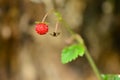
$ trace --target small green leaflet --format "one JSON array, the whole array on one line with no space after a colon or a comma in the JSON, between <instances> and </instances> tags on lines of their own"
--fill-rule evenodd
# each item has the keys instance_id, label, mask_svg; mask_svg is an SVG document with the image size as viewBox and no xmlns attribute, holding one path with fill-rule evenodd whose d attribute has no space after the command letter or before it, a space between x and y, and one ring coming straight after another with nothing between
<instances>
[{"instance_id":1,"label":"small green leaflet","mask_svg":"<svg viewBox=\"0 0 120 80\"><path fill-rule=\"evenodd\" d=\"M120 75L110 74L102 74L103 79L106 80L120 80Z\"/></svg>"},{"instance_id":2,"label":"small green leaflet","mask_svg":"<svg viewBox=\"0 0 120 80\"><path fill-rule=\"evenodd\" d=\"M85 52L85 49L83 45L81 44L74 44L70 46L63 49L62 52L61 56L61 60L63 64L70 62L73 60L74 60L79 56L83 56Z\"/></svg>"},{"instance_id":3,"label":"small green leaflet","mask_svg":"<svg viewBox=\"0 0 120 80\"><path fill-rule=\"evenodd\" d=\"M102 76L103 80L120 80L120 75L110 74L102 74Z\"/></svg>"}]
</instances>

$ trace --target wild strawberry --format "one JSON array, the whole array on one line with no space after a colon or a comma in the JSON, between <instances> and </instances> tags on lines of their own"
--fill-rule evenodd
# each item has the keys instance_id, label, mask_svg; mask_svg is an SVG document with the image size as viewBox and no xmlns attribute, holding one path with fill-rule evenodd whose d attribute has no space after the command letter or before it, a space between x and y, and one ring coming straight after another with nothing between
<instances>
[{"instance_id":1,"label":"wild strawberry","mask_svg":"<svg viewBox=\"0 0 120 80\"><path fill-rule=\"evenodd\" d=\"M43 35L47 33L48 31L48 26L45 22L45 20L48 15L48 13L46 13L43 18L41 22L41 23L36 22L38 23L34 26L37 27L35 29L38 34Z\"/></svg>"},{"instance_id":2,"label":"wild strawberry","mask_svg":"<svg viewBox=\"0 0 120 80\"><path fill-rule=\"evenodd\" d=\"M48 31L48 25L44 23L39 23L35 25L37 27L35 29L38 34L43 35L47 33Z\"/></svg>"}]
</instances>

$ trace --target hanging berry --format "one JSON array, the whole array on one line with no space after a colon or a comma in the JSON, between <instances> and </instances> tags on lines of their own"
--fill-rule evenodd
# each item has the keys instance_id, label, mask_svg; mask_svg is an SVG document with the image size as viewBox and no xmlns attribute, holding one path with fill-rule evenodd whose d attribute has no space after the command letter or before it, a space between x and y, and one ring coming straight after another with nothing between
<instances>
[{"instance_id":1,"label":"hanging berry","mask_svg":"<svg viewBox=\"0 0 120 80\"><path fill-rule=\"evenodd\" d=\"M48 31L48 25L44 23L38 23L37 25L36 23L36 28L35 29L38 34L43 35L47 33Z\"/></svg>"},{"instance_id":2,"label":"hanging berry","mask_svg":"<svg viewBox=\"0 0 120 80\"><path fill-rule=\"evenodd\" d=\"M35 26L35 29L38 34L43 35L47 33L48 31L48 26L45 22L45 20L48 15L48 13L46 13L41 22L37 22Z\"/></svg>"}]
</instances>

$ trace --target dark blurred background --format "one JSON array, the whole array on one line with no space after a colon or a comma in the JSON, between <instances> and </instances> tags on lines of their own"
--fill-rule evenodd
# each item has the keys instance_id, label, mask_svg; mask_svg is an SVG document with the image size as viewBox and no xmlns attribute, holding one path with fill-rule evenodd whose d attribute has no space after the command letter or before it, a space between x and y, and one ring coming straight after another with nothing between
<instances>
[{"instance_id":1,"label":"dark blurred background","mask_svg":"<svg viewBox=\"0 0 120 80\"><path fill-rule=\"evenodd\" d=\"M92 70L86 58L84 57L80 57L70 63L66 64L62 64L60 60L61 55L61 51L64 47L73 43L73 41L69 33L65 29L61 22L58 31L62 33L57 37L53 37L48 34L54 30L55 26L56 18L53 13L49 14L46 20L49 25L49 31L47 35L42 35L44 36L38 35L35 31L35 21L41 21L44 15L49 11L53 9L57 10L61 13L63 17L73 30L82 36L88 49L96 64L101 73L108 74L120 74L120 0L10 0L0 0L0 80L97 80L95 75Z\"/></svg>"}]
</instances>

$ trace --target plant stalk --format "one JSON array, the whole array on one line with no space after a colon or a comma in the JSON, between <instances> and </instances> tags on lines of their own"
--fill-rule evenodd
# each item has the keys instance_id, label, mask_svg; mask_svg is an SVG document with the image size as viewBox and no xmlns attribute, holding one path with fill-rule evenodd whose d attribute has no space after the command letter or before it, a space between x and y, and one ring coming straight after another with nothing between
<instances>
[{"instance_id":1,"label":"plant stalk","mask_svg":"<svg viewBox=\"0 0 120 80\"><path fill-rule=\"evenodd\" d=\"M98 80L102 80L102 78L99 71L98 70L91 56L90 55L90 54L86 48L86 52L85 55L92 68L98 79Z\"/></svg>"},{"instance_id":2,"label":"plant stalk","mask_svg":"<svg viewBox=\"0 0 120 80\"><path fill-rule=\"evenodd\" d=\"M46 13L43 18L41 22L44 23L46 18L47 18L48 14L49 13Z\"/></svg>"},{"instance_id":3,"label":"plant stalk","mask_svg":"<svg viewBox=\"0 0 120 80\"><path fill-rule=\"evenodd\" d=\"M84 42L80 35L76 34L71 28L69 25L70 24L68 24L62 19L61 21L65 26L68 31L69 33L70 31L70 33L74 38L76 40L81 44L82 43L85 49L86 50L85 55L89 63L92 68L98 79L98 80L102 80L102 78L99 71L98 70L91 56L90 55L90 54L85 46Z\"/></svg>"}]
</instances>

